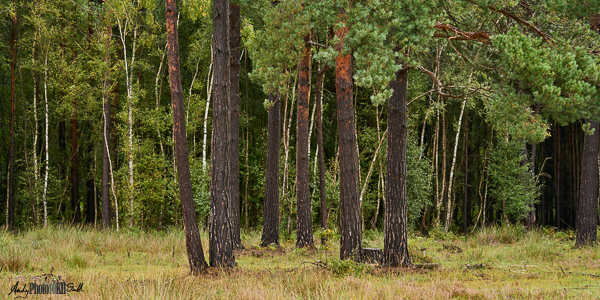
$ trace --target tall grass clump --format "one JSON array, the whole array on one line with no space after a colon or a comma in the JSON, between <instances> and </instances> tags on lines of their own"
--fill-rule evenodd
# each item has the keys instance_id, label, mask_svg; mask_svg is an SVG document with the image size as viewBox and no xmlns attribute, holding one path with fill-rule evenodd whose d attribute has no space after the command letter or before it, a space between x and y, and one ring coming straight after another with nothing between
<instances>
[{"instance_id":1,"label":"tall grass clump","mask_svg":"<svg viewBox=\"0 0 600 300\"><path fill-rule=\"evenodd\" d=\"M504 225L500 226L495 225L481 228L474 234L474 238L481 244L489 245L506 244L513 244L520 240L524 236L526 231L524 227L520 225Z\"/></svg>"}]
</instances>

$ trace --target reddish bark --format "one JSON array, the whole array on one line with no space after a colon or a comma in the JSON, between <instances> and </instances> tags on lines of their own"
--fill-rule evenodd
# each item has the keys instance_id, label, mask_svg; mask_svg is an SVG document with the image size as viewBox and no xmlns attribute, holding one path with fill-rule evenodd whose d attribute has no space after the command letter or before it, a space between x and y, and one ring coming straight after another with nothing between
<instances>
[{"instance_id":1,"label":"reddish bark","mask_svg":"<svg viewBox=\"0 0 600 300\"><path fill-rule=\"evenodd\" d=\"M306 44L303 57L300 63L300 70L298 86L297 127L296 171L297 219L297 236L296 247L300 248L309 247L314 247L312 227L311 208L309 180L309 156L308 158L309 142L308 138L309 132L309 107L310 85L310 74L311 46ZM305 38L305 42L310 41L310 33Z\"/></svg>"},{"instance_id":2,"label":"reddish bark","mask_svg":"<svg viewBox=\"0 0 600 300\"><path fill-rule=\"evenodd\" d=\"M335 47L339 54L336 58L336 84L338 135L340 162L340 232L341 236L340 245L340 259L347 259L352 258L357 261L361 261L361 220L358 187L358 165L356 131L354 114L351 57L350 53L344 53L344 38L348 32L348 27L344 26L335 31L340 42ZM342 9L340 17L346 19L345 13Z\"/></svg>"},{"instance_id":3,"label":"reddish bark","mask_svg":"<svg viewBox=\"0 0 600 300\"><path fill-rule=\"evenodd\" d=\"M208 266L205 260L198 228L193 199L192 198L191 177L189 165L189 156L186 138L186 133L184 105L180 73L180 66L178 38L176 0L165 0L167 29L168 47L169 78L170 84L174 122L173 127L177 160L177 170L182 211L182 216L186 240L186 246L191 272L197 274L205 270Z\"/></svg>"}]
</instances>

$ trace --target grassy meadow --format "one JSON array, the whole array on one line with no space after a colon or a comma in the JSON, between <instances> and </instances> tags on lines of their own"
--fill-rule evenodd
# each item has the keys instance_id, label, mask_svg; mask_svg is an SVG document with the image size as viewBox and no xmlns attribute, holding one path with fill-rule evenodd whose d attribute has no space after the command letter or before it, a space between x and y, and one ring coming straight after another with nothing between
<instances>
[{"instance_id":1,"label":"grassy meadow","mask_svg":"<svg viewBox=\"0 0 600 300\"><path fill-rule=\"evenodd\" d=\"M187 260L183 230L177 229L150 233L126 230L105 232L93 229L63 227L23 231L15 235L5 232L0 233L0 299L15 299L15 294L8 295L16 281L21 289L24 282L61 280L76 285L83 283L82 292L71 292L66 295L28 295L28 299L321 299L572 299L600 299L600 252L599 248L574 249L574 233L549 229L539 229L526 233L521 226L484 228L465 238L431 232L429 237L410 236L409 247L414 263L440 263L439 268L431 270L421 269L383 269L373 265L338 260L338 241L334 238L327 251L316 238L318 250L313 252L294 248L294 240L284 240L281 248L271 247L259 248L260 232L242 232L242 240L246 250L235 253L238 268L228 271L212 269L202 276L190 276ZM365 247L382 248L383 236L380 232L366 231L363 236ZM208 259L207 232L202 232L205 255Z\"/></svg>"}]
</instances>

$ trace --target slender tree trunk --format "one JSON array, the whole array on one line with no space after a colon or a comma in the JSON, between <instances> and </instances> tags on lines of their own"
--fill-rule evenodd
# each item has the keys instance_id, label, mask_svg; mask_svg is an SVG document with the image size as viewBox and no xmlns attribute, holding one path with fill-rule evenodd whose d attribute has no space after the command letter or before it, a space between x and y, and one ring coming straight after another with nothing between
<instances>
[{"instance_id":1,"label":"slender tree trunk","mask_svg":"<svg viewBox=\"0 0 600 300\"><path fill-rule=\"evenodd\" d=\"M322 79L324 74L328 67L326 64L322 70L318 70L316 81L316 92L315 99L317 107L316 108L316 119L317 141L317 146L319 150L318 154L319 174L320 207L321 227L322 231L327 229L327 222L328 218L327 213L326 188L325 174L324 149L323 137L322 114ZM322 244L326 244L326 239L322 238Z\"/></svg>"},{"instance_id":2,"label":"slender tree trunk","mask_svg":"<svg viewBox=\"0 0 600 300\"><path fill-rule=\"evenodd\" d=\"M468 122L468 114L465 118L465 132L463 145L465 154L465 174L464 191L463 214L463 234L467 234L467 228L469 221L468 215L470 215L470 210L468 210L468 177L469 169L468 162L469 164L468 141L468 129L469 131Z\"/></svg>"},{"instance_id":3,"label":"slender tree trunk","mask_svg":"<svg viewBox=\"0 0 600 300\"><path fill-rule=\"evenodd\" d=\"M300 70L298 86L297 126L296 173L296 178L297 220L296 224L297 232L297 236L296 247L300 248L307 247L314 247L312 232L312 226L309 185L309 159L308 154L309 142L308 138L309 126L309 104L310 84L309 80L310 76L311 48L309 44L306 44L303 58L300 63ZM305 42L310 41L310 34L304 37Z\"/></svg>"},{"instance_id":4,"label":"slender tree trunk","mask_svg":"<svg viewBox=\"0 0 600 300\"><path fill-rule=\"evenodd\" d=\"M105 76L103 91L104 104L103 105L103 119L104 123L103 138L102 178L101 192L102 212L102 225L105 230L110 228L110 193L109 189L110 181L110 170L111 170L109 154L110 149L111 129L111 100L110 95L112 83L110 79L110 55L108 48L110 45L110 37L112 33L112 28L108 24L106 27L106 46L107 48L105 56L105 62L107 65Z\"/></svg>"},{"instance_id":5,"label":"slender tree trunk","mask_svg":"<svg viewBox=\"0 0 600 300\"><path fill-rule=\"evenodd\" d=\"M166 55L167 51L168 43L166 43L163 51L162 52L161 59L155 79L155 96L156 102L155 106L156 114L160 116L160 93L159 91L162 86L162 80L161 76L164 59ZM158 135L161 154L161 158L165 163L163 177L166 181L167 175L167 170L168 168L166 164L167 159L166 157L162 139L161 128L159 121L157 118L156 126L156 130ZM163 201L160 202L160 209L159 214L158 225L159 231L162 230L163 220L165 194L166 188L166 183L163 183Z\"/></svg>"},{"instance_id":6,"label":"slender tree trunk","mask_svg":"<svg viewBox=\"0 0 600 300\"><path fill-rule=\"evenodd\" d=\"M561 146L561 130L560 125L556 124L556 129L557 133L555 138L554 153L555 158L554 163L555 169L554 167L555 191L555 218L556 226L559 230L561 228L561 224L560 220L561 216L560 211L561 207L560 202L561 197L560 190L560 164L561 150L560 152Z\"/></svg>"},{"instance_id":7,"label":"slender tree trunk","mask_svg":"<svg viewBox=\"0 0 600 300\"><path fill-rule=\"evenodd\" d=\"M288 165L290 149L290 132L293 115L293 110L295 99L296 85L298 78L296 75L292 89L292 95L290 105L290 113L289 118L286 118L287 110L288 97L286 94L286 98L284 112L284 122L283 126L284 142L284 172L283 176L282 197L283 202L287 199L287 216L288 220L287 225L288 234L291 235L291 229L292 219L291 215L292 207L292 202L291 197L288 196L289 176L289 165Z\"/></svg>"},{"instance_id":8,"label":"slender tree trunk","mask_svg":"<svg viewBox=\"0 0 600 300\"><path fill-rule=\"evenodd\" d=\"M45 130L44 135L46 155L45 160L45 169L43 195L44 219L44 227L47 227L48 220L47 207L47 188L48 184L49 164L49 149L48 136L49 138L48 129L49 118L48 115L48 107L47 84L47 75L48 71L47 62L47 51L44 60L44 88L45 110Z\"/></svg>"},{"instance_id":9,"label":"slender tree trunk","mask_svg":"<svg viewBox=\"0 0 600 300\"><path fill-rule=\"evenodd\" d=\"M33 153L34 161L34 187L36 202L36 206L40 205L39 204L39 170L37 150L38 146L38 136L39 132L38 127L37 104L37 96L39 91L37 77L32 69L33 89L34 87L33 96L33 103L34 125ZM35 46L37 35L37 28L34 34L34 44L32 48L32 65L36 65L35 59L37 58L37 52L35 52ZM37 215L40 211L35 211ZM39 220L39 216L37 219Z\"/></svg>"},{"instance_id":10,"label":"slender tree trunk","mask_svg":"<svg viewBox=\"0 0 600 300\"><path fill-rule=\"evenodd\" d=\"M413 267L408 250L407 225L407 133L408 129L407 106L408 71L406 67L397 72L396 78L389 86L394 90L388 105L388 135L386 179L387 183L385 191L386 195L383 261L382 265L397 267L395 266Z\"/></svg>"},{"instance_id":11,"label":"slender tree trunk","mask_svg":"<svg viewBox=\"0 0 600 300\"><path fill-rule=\"evenodd\" d=\"M190 268L192 273L197 274L205 270L208 266L204 257L192 196L191 180L186 134L184 110L183 91L181 83L177 21L176 0L165 0L167 29L169 73L173 113L173 128L177 158L177 172L179 183L179 189L182 206L182 215L186 240L186 246Z\"/></svg>"},{"instance_id":12,"label":"slender tree trunk","mask_svg":"<svg viewBox=\"0 0 600 300\"><path fill-rule=\"evenodd\" d=\"M440 193L438 205L437 210L436 227L439 226L441 219L440 220L441 210L442 207L446 201L446 195L447 197L446 190L447 186L446 185L446 169L447 155L446 157L447 149L447 139L446 132L447 132L445 116L445 107L442 110L442 149L443 153L442 154L443 158L442 165L442 187Z\"/></svg>"},{"instance_id":13,"label":"slender tree trunk","mask_svg":"<svg viewBox=\"0 0 600 300\"><path fill-rule=\"evenodd\" d=\"M373 218L371 220L371 230L376 230L376 226L379 215L380 206L381 200L381 195L385 193L382 189L383 183L383 167L381 163L380 164L380 171L378 180L377 197L377 204Z\"/></svg>"},{"instance_id":14,"label":"slender tree trunk","mask_svg":"<svg viewBox=\"0 0 600 300\"><path fill-rule=\"evenodd\" d=\"M16 14L11 17L11 29L10 52L11 60L10 64L11 74L11 88L10 111L10 138L9 161L8 184L8 231L14 231L14 189L15 191L14 182L14 160L15 151L14 147L15 131L15 113L16 91L16 76L15 72L16 62L16 35L17 17Z\"/></svg>"},{"instance_id":15,"label":"slender tree trunk","mask_svg":"<svg viewBox=\"0 0 600 300\"><path fill-rule=\"evenodd\" d=\"M463 101L461 111L459 117L454 148L452 163L450 173L449 179L449 183L446 210L445 226L444 231L448 232L453 216L452 217L453 207L453 198L454 198L452 193L454 172L456 161L457 152L463 115L467 99L466 97Z\"/></svg>"},{"instance_id":16,"label":"slender tree trunk","mask_svg":"<svg viewBox=\"0 0 600 300\"><path fill-rule=\"evenodd\" d=\"M70 120L71 149L71 155L72 159L71 164L71 207L73 211L74 215L72 219L74 223L80 223L81 221L80 201L79 196L79 178L78 173L79 159L78 142L77 140L78 122L73 116Z\"/></svg>"},{"instance_id":17,"label":"slender tree trunk","mask_svg":"<svg viewBox=\"0 0 600 300\"><path fill-rule=\"evenodd\" d=\"M231 202L230 203L230 220L231 224L233 249L242 249L244 248L241 242L240 229L240 217L239 162L239 110L240 98L239 87L240 63L240 43L241 39L240 28L240 7L236 4L232 4L230 7L229 22L230 20L230 41L229 39L231 53L230 66L230 85L229 98L230 132L230 139L229 144L230 148L229 167L229 182Z\"/></svg>"},{"instance_id":18,"label":"slender tree trunk","mask_svg":"<svg viewBox=\"0 0 600 300\"><path fill-rule=\"evenodd\" d=\"M210 104L212 97L212 93L214 73L211 73L213 65L214 59L213 50L211 44L211 61L209 66L207 88L207 97L204 118L204 123L203 142L202 161L203 171L206 171L207 166L206 161L207 151L208 121L209 114L210 108Z\"/></svg>"},{"instance_id":19,"label":"slender tree trunk","mask_svg":"<svg viewBox=\"0 0 600 300\"><path fill-rule=\"evenodd\" d=\"M95 209L94 202L95 204L95 187L93 178L91 176L87 179L86 184L86 201L87 199L86 208L86 221L89 225L94 223ZM90 170L92 168L90 162L89 166Z\"/></svg>"},{"instance_id":20,"label":"slender tree trunk","mask_svg":"<svg viewBox=\"0 0 600 300\"><path fill-rule=\"evenodd\" d=\"M213 41L214 69L214 92L212 122L211 177L210 195L211 201L209 235L209 258L211 267L232 267L236 265L233 250L229 213L230 193L228 170L229 166L228 160L229 154L229 148L228 144L230 136L228 117L229 79L229 65L230 61L229 44L229 0L214 0L213 5Z\"/></svg>"},{"instance_id":21,"label":"slender tree trunk","mask_svg":"<svg viewBox=\"0 0 600 300\"><path fill-rule=\"evenodd\" d=\"M585 120L591 124L590 129L595 130L592 136L586 133L584 137L583 160L581 172L581 187L579 197L577 216L577 229L576 246L593 245L597 240L597 210L598 188L598 173L596 169L598 164L598 155L599 135L598 130L600 129L598 121Z\"/></svg>"},{"instance_id":22,"label":"slender tree trunk","mask_svg":"<svg viewBox=\"0 0 600 300\"><path fill-rule=\"evenodd\" d=\"M123 48L125 72L127 85L128 107L128 157L129 161L128 165L129 185L130 211L129 226L133 227L134 204L133 200L134 196L134 171L133 126L133 82L132 84L133 76L133 69L135 60L137 36L137 27L133 28L134 35L133 39L131 63L129 64L127 57L126 38L128 31L127 25L130 20L127 20L124 27L121 24L120 19L117 19L119 28L120 36ZM117 232L119 228L117 224Z\"/></svg>"},{"instance_id":23,"label":"slender tree trunk","mask_svg":"<svg viewBox=\"0 0 600 300\"><path fill-rule=\"evenodd\" d=\"M269 96L269 100L272 104L268 112L268 126L266 172L265 190L263 222L263 230L261 240L261 246L265 247L271 244L279 245L279 155L281 140L280 114L281 106L281 98L272 92ZM246 209L246 216L247 214L247 206Z\"/></svg>"},{"instance_id":24,"label":"slender tree trunk","mask_svg":"<svg viewBox=\"0 0 600 300\"><path fill-rule=\"evenodd\" d=\"M436 213L435 226L439 226L439 220L441 203L439 187L440 187L439 176L439 144L440 144L439 140L440 134L439 135L440 123L440 119L439 108L436 112L436 121L434 151L435 158L433 163L435 171L435 184L436 184L435 203ZM440 96L438 96L438 104L439 100Z\"/></svg>"},{"instance_id":25,"label":"slender tree trunk","mask_svg":"<svg viewBox=\"0 0 600 300\"><path fill-rule=\"evenodd\" d=\"M338 137L340 148L340 230L341 237L340 244L340 259L348 259L352 258L357 261L361 261L362 248L361 223L361 216L358 189L358 169L355 121L352 90L353 86L352 80L351 53L342 54L344 47L344 38L348 32L348 27L344 25L335 32L340 41L335 47L339 54L336 58L336 89L338 117ZM339 16L345 21L346 15L342 8Z\"/></svg>"}]
</instances>

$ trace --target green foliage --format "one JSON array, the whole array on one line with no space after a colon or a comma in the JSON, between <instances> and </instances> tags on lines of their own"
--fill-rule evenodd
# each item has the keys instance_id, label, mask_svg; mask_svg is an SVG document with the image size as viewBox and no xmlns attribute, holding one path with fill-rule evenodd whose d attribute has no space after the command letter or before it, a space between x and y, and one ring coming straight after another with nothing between
<instances>
[{"instance_id":1,"label":"green foliage","mask_svg":"<svg viewBox=\"0 0 600 300\"><path fill-rule=\"evenodd\" d=\"M511 139L507 141L499 140L490 151L490 160L488 169L490 180L490 195L496 201L495 205L497 209L502 209L504 213L513 219L518 220L522 219L532 208L533 203L537 203L537 199L540 193L540 188L537 184L537 178L531 174L531 168L527 158L523 155L524 143L514 139Z\"/></svg>"},{"instance_id":2,"label":"green foliage","mask_svg":"<svg viewBox=\"0 0 600 300\"><path fill-rule=\"evenodd\" d=\"M597 114L598 100L594 77L598 79L599 70L595 60L585 47L564 43L556 44L552 46L545 44L541 38L533 38L522 33L514 27L506 33L494 36L491 40L500 52L499 65L502 69L502 81L496 84L495 96L488 105L488 114L500 132L506 132L517 138L539 142L547 137L549 128L546 119L552 119L564 125L582 118L589 118ZM542 106L541 115L534 114L531 108L536 104Z\"/></svg>"},{"instance_id":3,"label":"green foliage","mask_svg":"<svg viewBox=\"0 0 600 300\"><path fill-rule=\"evenodd\" d=\"M424 154L419 160L419 157L423 150L419 148L417 137L413 134L409 134L407 152L407 194L408 222L409 230L414 230L416 223L421 216L425 205L432 205L430 200L433 193L432 184L431 163L429 158Z\"/></svg>"},{"instance_id":4,"label":"green foliage","mask_svg":"<svg viewBox=\"0 0 600 300\"><path fill-rule=\"evenodd\" d=\"M356 276L360 276L366 273L369 268L368 265L363 264L355 262L353 259L343 260L333 259L329 261L328 265L336 276L346 276L351 275Z\"/></svg>"}]
</instances>

